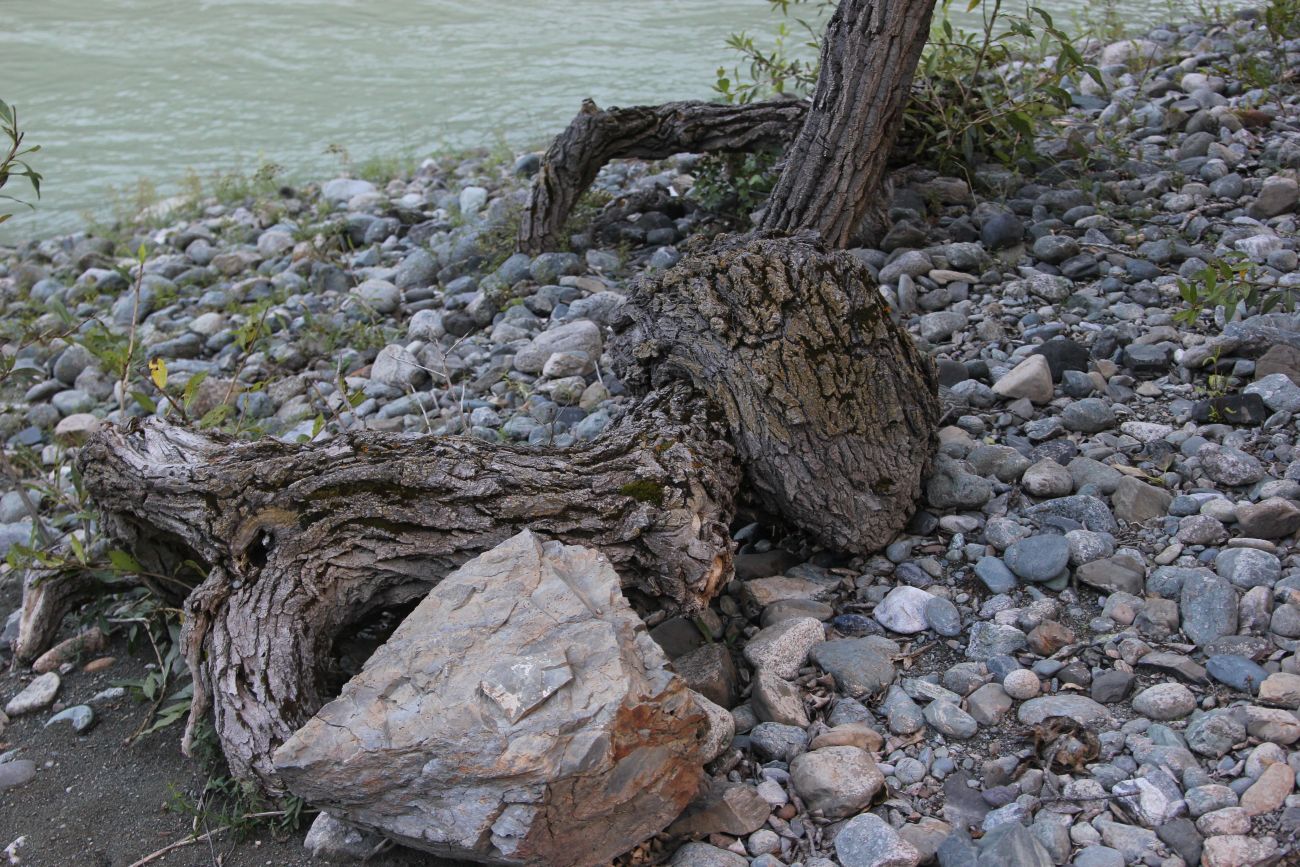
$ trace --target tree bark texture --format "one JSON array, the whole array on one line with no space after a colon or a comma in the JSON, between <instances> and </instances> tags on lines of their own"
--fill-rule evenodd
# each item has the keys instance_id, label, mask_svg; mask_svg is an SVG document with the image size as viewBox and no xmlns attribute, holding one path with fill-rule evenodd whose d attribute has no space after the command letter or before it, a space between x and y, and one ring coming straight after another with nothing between
<instances>
[{"instance_id":1,"label":"tree bark texture","mask_svg":"<svg viewBox=\"0 0 1300 867\"><path fill-rule=\"evenodd\" d=\"M751 487L788 521L834 550L865 554L883 547L908 520L918 499L938 420L937 379L932 365L891 317L865 266L845 252L827 252L810 236L788 238L739 236L687 257L660 279L637 284L628 307L635 323L620 343L625 379L643 388L659 386L675 378L688 380L722 413Z\"/></svg>"},{"instance_id":2,"label":"tree bark texture","mask_svg":"<svg viewBox=\"0 0 1300 867\"><path fill-rule=\"evenodd\" d=\"M591 186L601 168L611 160L622 158L663 159L678 153L748 152L768 148L781 148L793 137L809 106L803 100L778 100L739 105L687 101L651 106L601 109L587 99L575 119L552 143L533 182L517 238L517 250L533 255L559 247L565 222L579 198Z\"/></svg>"},{"instance_id":3,"label":"tree bark texture","mask_svg":"<svg viewBox=\"0 0 1300 867\"><path fill-rule=\"evenodd\" d=\"M912 79L929 31L934 0L841 0L829 23L820 53L820 73L803 127L786 152L784 164L759 228L788 232L814 230L828 247L845 248L878 197L892 145L910 94Z\"/></svg>"},{"instance_id":4,"label":"tree bark texture","mask_svg":"<svg viewBox=\"0 0 1300 867\"><path fill-rule=\"evenodd\" d=\"M731 574L728 524L740 473L724 433L689 389L679 384L649 394L598 442L564 451L493 444L466 438L436 438L361 433L306 447L268 441L237 443L156 422L100 433L83 449L80 461L88 489L113 522L161 536L208 565L208 577L188 596L182 641L195 679L195 697L185 747L209 708L233 774L257 779L271 795L284 793L270 760L271 752L330 698L321 686L335 637L372 611L419 598L454 568L527 527L548 538L599 549L615 564L628 587L690 611L713 597Z\"/></svg>"}]
</instances>

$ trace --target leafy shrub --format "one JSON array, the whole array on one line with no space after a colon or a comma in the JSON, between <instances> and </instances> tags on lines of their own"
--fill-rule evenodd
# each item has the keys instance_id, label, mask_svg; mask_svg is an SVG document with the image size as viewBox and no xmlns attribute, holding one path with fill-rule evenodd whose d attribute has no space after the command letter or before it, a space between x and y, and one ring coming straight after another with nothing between
<instances>
[{"instance_id":1,"label":"leafy shrub","mask_svg":"<svg viewBox=\"0 0 1300 867\"><path fill-rule=\"evenodd\" d=\"M1071 100L1062 85L1068 79L1089 76L1100 82L1100 72L1087 63L1070 38L1043 9L1031 6L1022 14L1004 11L1002 0L971 0L967 12L982 8L984 26L976 33L953 26L949 0L942 0L928 44L920 60L895 153L905 162L922 161L946 173L970 174L985 159L1011 166L1034 155L1034 133L1039 125L1065 112ZM817 79L818 66L811 57L819 47L823 19L836 4L830 0L769 0L774 10L790 20L791 7L805 6L813 15L792 20L807 39L798 42L790 25L782 21L770 50L763 50L751 35L742 32L729 37L728 46L742 56L730 71L720 67L714 89L726 101L743 103L776 94L809 95Z\"/></svg>"},{"instance_id":2,"label":"leafy shrub","mask_svg":"<svg viewBox=\"0 0 1300 867\"><path fill-rule=\"evenodd\" d=\"M0 99L0 134L8 140L7 151L5 145L0 142L0 189L4 188L12 177L23 177L27 179L35 195L39 198L42 175L31 168L26 158L40 150L39 146L24 147L25 134L19 124L17 109ZM32 208L30 203L10 195L0 193L0 199L14 202ZM13 214L0 214L0 225L10 219Z\"/></svg>"}]
</instances>

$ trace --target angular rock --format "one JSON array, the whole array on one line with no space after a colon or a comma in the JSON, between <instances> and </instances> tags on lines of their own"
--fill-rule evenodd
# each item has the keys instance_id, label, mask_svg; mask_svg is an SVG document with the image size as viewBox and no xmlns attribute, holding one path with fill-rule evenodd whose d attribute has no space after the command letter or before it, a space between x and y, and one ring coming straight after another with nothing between
<instances>
[{"instance_id":1,"label":"angular rock","mask_svg":"<svg viewBox=\"0 0 1300 867\"><path fill-rule=\"evenodd\" d=\"M1011 400L1027 398L1034 404L1045 404L1051 401L1053 394L1052 374L1047 359L1041 355L1030 355L995 383L993 389L995 394Z\"/></svg>"},{"instance_id":2,"label":"angular rock","mask_svg":"<svg viewBox=\"0 0 1300 867\"><path fill-rule=\"evenodd\" d=\"M334 700L275 752L276 767L291 790L349 822L441 856L509 864L595 865L609 859L666 826L695 797L702 775L702 726L706 721L683 681L667 672L664 656L622 595L617 574L599 552L541 540L526 530L452 573L429 594Z\"/></svg>"},{"instance_id":3,"label":"angular rock","mask_svg":"<svg viewBox=\"0 0 1300 867\"><path fill-rule=\"evenodd\" d=\"M762 799L752 786L712 780L690 804L680 817L669 826L672 835L695 836L718 833L740 836L752 833L763 827L771 811L770 805Z\"/></svg>"},{"instance_id":4,"label":"angular rock","mask_svg":"<svg viewBox=\"0 0 1300 867\"><path fill-rule=\"evenodd\" d=\"M358 861L368 858L386 847L387 842L384 837L359 830L322 811L313 822L302 845L314 858L325 861Z\"/></svg>"},{"instance_id":5,"label":"angular rock","mask_svg":"<svg viewBox=\"0 0 1300 867\"><path fill-rule=\"evenodd\" d=\"M1270 497L1258 503L1239 506L1236 511L1239 530L1243 536L1262 539L1280 539L1291 535L1300 529L1300 510L1289 501L1280 497Z\"/></svg>"},{"instance_id":6,"label":"angular rock","mask_svg":"<svg viewBox=\"0 0 1300 867\"><path fill-rule=\"evenodd\" d=\"M1029 700L1021 705L1017 715L1020 722L1025 725L1037 725L1049 717L1060 716L1070 717L1087 726L1093 726L1112 721L1111 714L1104 706L1085 696L1064 693L1059 695L1045 696Z\"/></svg>"},{"instance_id":7,"label":"angular rock","mask_svg":"<svg viewBox=\"0 0 1300 867\"><path fill-rule=\"evenodd\" d=\"M789 679L795 677L805 664L810 650L825 640L825 631L820 621L814 618L804 617L781 622L758 631L745 646L744 657L757 669L769 671L779 677Z\"/></svg>"},{"instance_id":8,"label":"angular rock","mask_svg":"<svg viewBox=\"0 0 1300 867\"><path fill-rule=\"evenodd\" d=\"M1131 523L1143 523L1154 518L1162 517L1167 514L1172 498L1170 493L1129 476L1124 476L1120 481L1112 497L1116 518Z\"/></svg>"}]
</instances>

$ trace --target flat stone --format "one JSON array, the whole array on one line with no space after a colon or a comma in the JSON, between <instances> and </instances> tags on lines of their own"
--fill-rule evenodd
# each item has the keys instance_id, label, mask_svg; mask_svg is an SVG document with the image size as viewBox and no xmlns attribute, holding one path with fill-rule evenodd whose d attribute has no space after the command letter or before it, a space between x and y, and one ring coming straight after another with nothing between
<instances>
[{"instance_id":1,"label":"flat stone","mask_svg":"<svg viewBox=\"0 0 1300 867\"><path fill-rule=\"evenodd\" d=\"M844 824L836 835L834 841L835 853L842 867L916 867L920 860L920 853L897 833L888 823L871 813L862 813Z\"/></svg>"},{"instance_id":2,"label":"flat stone","mask_svg":"<svg viewBox=\"0 0 1300 867\"><path fill-rule=\"evenodd\" d=\"M1242 486L1256 483L1264 477L1264 467L1257 458L1239 449L1226 446L1209 445L1202 448L1197 454L1207 475L1214 481L1227 486Z\"/></svg>"},{"instance_id":3,"label":"flat stone","mask_svg":"<svg viewBox=\"0 0 1300 867\"><path fill-rule=\"evenodd\" d=\"M1263 539L1280 539L1291 535L1300 529L1300 510L1289 501L1280 497L1271 497L1254 504L1248 504L1237 507L1236 512L1239 533L1247 537Z\"/></svg>"},{"instance_id":4,"label":"flat stone","mask_svg":"<svg viewBox=\"0 0 1300 867\"><path fill-rule=\"evenodd\" d=\"M356 861L365 859L387 848L386 839L380 835L368 833L345 823L325 812L320 812L313 822L303 842L304 848L315 858L326 861Z\"/></svg>"},{"instance_id":5,"label":"flat stone","mask_svg":"<svg viewBox=\"0 0 1300 867\"><path fill-rule=\"evenodd\" d=\"M1109 593L1123 592L1137 596L1143 593L1145 585L1144 570L1142 564L1124 554L1089 562L1076 567L1075 576L1079 582Z\"/></svg>"},{"instance_id":6,"label":"flat stone","mask_svg":"<svg viewBox=\"0 0 1300 867\"><path fill-rule=\"evenodd\" d=\"M1293 710L1300 709L1300 675L1287 672L1277 672L1267 676L1259 687L1258 696L1262 703L1288 708Z\"/></svg>"},{"instance_id":7,"label":"flat stone","mask_svg":"<svg viewBox=\"0 0 1300 867\"><path fill-rule=\"evenodd\" d=\"M1201 859L1201 867L1252 867L1259 864L1269 863L1279 853L1276 841L1270 837L1256 837L1241 835L1219 835L1205 839Z\"/></svg>"},{"instance_id":8,"label":"flat stone","mask_svg":"<svg viewBox=\"0 0 1300 867\"><path fill-rule=\"evenodd\" d=\"M1277 556L1264 551L1248 548L1230 548L1220 552L1215 561L1215 569L1218 575L1226 579L1234 585L1246 589L1258 586L1271 587L1281 575L1281 563Z\"/></svg>"},{"instance_id":9,"label":"flat stone","mask_svg":"<svg viewBox=\"0 0 1300 867\"><path fill-rule=\"evenodd\" d=\"M0 763L0 792L21 786L33 779L36 771L36 765L32 760L19 759Z\"/></svg>"},{"instance_id":10,"label":"flat stone","mask_svg":"<svg viewBox=\"0 0 1300 867\"><path fill-rule=\"evenodd\" d=\"M873 696L881 692L895 679L895 666L891 656L898 651L893 643L875 636L863 638L831 640L815 645L810 654L811 659L824 671L832 675L839 690L853 697Z\"/></svg>"},{"instance_id":11,"label":"flat stone","mask_svg":"<svg viewBox=\"0 0 1300 867\"><path fill-rule=\"evenodd\" d=\"M1069 544L1065 537L1057 535L1037 535L1020 540L1009 547L1003 555L1003 559L1012 572L1024 580L1036 583L1044 583L1057 577L1066 571L1069 561Z\"/></svg>"},{"instance_id":12,"label":"flat stone","mask_svg":"<svg viewBox=\"0 0 1300 867\"><path fill-rule=\"evenodd\" d=\"M750 703L758 719L763 722L773 722L800 727L807 727L810 722L805 709L800 689L788 681L765 669L759 669L755 674L752 684Z\"/></svg>"},{"instance_id":13,"label":"flat stone","mask_svg":"<svg viewBox=\"0 0 1300 867\"><path fill-rule=\"evenodd\" d=\"M695 796L701 779L704 744L699 733L707 719L623 596L617 574L603 555L580 547L542 541L526 530L461 567L439 583L334 699L274 753L275 766L290 790L350 823L437 855L516 864L570 860L576 850L591 862L609 859L667 826Z\"/></svg>"},{"instance_id":14,"label":"flat stone","mask_svg":"<svg viewBox=\"0 0 1300 867\"><path fill-rule=\"evenodd\" d=\"M1018 867L1054 867L1054 861L1046 849L1025 826L1015 821L998 826L987 833L978 843L980 854L979 867L1009 867L1014 864Z\"/></svg>"},{"instance_id":15,"label":"flat stone","mask_svg":"<svg viewBox=\"0 0 1300 867\"><path fill-rule=\"evenodd\" d=\"M771 812L771 807L752 786L713 779L669 827L669 834L685 836L701 836L715 833L742 836L755 832L764 826Z\"/></svg>"},{"instance_id":16,"label":"flat stone","mask_svg":"<svg viewBox=\"0 0 1300 867\"><path fill-rule=\"evenodd\" d=\"M1196 698L1187 687L1179 683L1166 683L1152 686L1135 696L1132 701L1132 706L1135 711L1151 719L1163 721L1184 718L1196 708Z\"/></svg>"},{"instance_id":17,"label":"flat stone","mask_svg":"<svg viewBox=\"0 0 1300 867\"><path fill-rule=\"evenodd\" d=\"M78 705L64 709L52 716L45 724L46 728L62 722L68 722L76 734L84 734L92 728L96 720L93 710L87 705Z\"/></svg>"},{"instance_id":18,"label":"flat stone","mask_svg":"<svg viewBox=\"0 0 1300 867\"><path fill-rule=\"evenodd\" d=\"M730 650L724 643L713 643L704 645L673 660L672 667L691 689L703 695L717 705L729 709L736 705L740 698L740 675Z\"/></svg>"},{"instance_id":19,"label":"flat stone","mask_svg":"<svg viewBox=\"0 0 1300 867\"><path fill-rule=\"evenodd\" d=\"M1215 654L1208 659L1205 667L1209 675L1218 682L1252 695L1256 693L1268 675L1264 668L1246 657L1228 654Z\"/></svg>"},{"instance_id":20,"label":"flat stone","mask_svg":"<svg viewBox=\"0 0 1300 867\"><path fill-rule=\"evenodd\" d=\"M972 716L953 703L946 701L931 701L924 710L924 717L930 725L946 737L957 739L968 739L978 732L978 723Z\"/></svg>"},{"instance_id":21,"label":"flat stone","mask_svg":"<svg viewBox=\"0 0 1300 867\"><path fill-rule=\"evenodd\" d=\"M1229 582L1218 576L1197 570L1184 579L1180 599L1180 609L1182 620L1182 630L1189 640L1198 645L1203 645L1220 637L1235 634L1238 622L1237 593Z\"/></svg>"},{"instance_id":22,"label":"flat stone","mask_svg":"<svg viewBox=\"0 0 1300 867\"><path fill-rule=\"evenodd\" d=\"M61 683L59 675L54 672L47 672L37 677L5 705L4 712L11 717L17 717L50 706L59 690Z\"/></svg>"},{"instance_id":23,"label":"flat stone","mask_svg":"<svg viewBox=\"0 0 1300 867\"><path fill-rule=\"evenodd\" d=\"M767 760L790 762L806 751L809 741L807 733L800 727L771 722L764 722L755 726L749 733L751 744L758 755Z\"/></svg>"},{"instance_id":24,"label":"flat stone","mask_svg":"<svg viewBox=\"0 0 1300 867\"><path fill-rule=\"evenodd\" d=\"M973 660L982 661L991 657L1008 655L1026 647L1027 637L1023 631L1011 626L985 621L974 623L969 630L966 657Z\"/></svg>"},{"instance_id":25,"label":"flat stone","mask_svg":"<svg viewBox=\"0 0 1300 867\"><path fill-rule=\"evenodd\" d=\"M1031 699L1020 706L1017 717L1023 725L1038 725L1049 717L1059 716L1070 717L1087 726L1095 726L1112 721L1111 713L1102 705L1085 696L1070 694L1061 694Z\"/></svg>"},{"instance_id":26,"label":"flat stone","mask_svg":"<svg viewBox=\"0 0 1300 867\"><path fill-rule=\"evenodd\" d=\"M749 859L735 853L701 842L688 842L678 849L670 863L674 867L749 867Z\"/></svg>"}]
</instances>

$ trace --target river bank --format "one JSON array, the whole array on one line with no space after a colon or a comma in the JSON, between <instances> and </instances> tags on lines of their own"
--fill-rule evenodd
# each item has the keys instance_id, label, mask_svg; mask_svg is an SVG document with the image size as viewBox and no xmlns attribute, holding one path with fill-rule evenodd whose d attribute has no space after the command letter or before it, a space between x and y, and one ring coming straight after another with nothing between
<instances>
[{"instance_id":1,"label":"river bank","mask_svg":"<svg viewBox=\"0 0 1300 867\"><path fill-rule=\"evenodd\" d=\"M907 864L1237 865L1291 862L1300 829L1300 715L1300 452L1300 316L1215 309L1215 283L1300 292L1297 234L1300 158L1299 41L1272 42L1255 16L1183 24L1090 49L1106 83L1075 82L1074 109L1042 137L1043 162L1020 172L989 166L968 181L917 170L898 176L891 203L892 231L875 246L851 251L875 273L892 309L938 366L947 418L922 511L880 556L852 559L812 548L755 514L736 524L737 576L699 628L678 619L651 620L651 632L691 687L728 711L712 771L719 784L685 823L636 848L626 862L750 867ZM70 450L98 424L147 414L173 400L198 425L295 442L363 428L561 447L600 436L629 402L603 351L630 283L645 271L672 267L688 243L728 227L692 197L698 158L610 165L571 226L570 252L512 256L512 230L537 154L430 159L409 177L241 189L103 238L74 233L0 252L0 295L13 344L23 327L48 336L19 350L0 430L52 534L75 533L92 558L108 556L67 472ZM67 863L83 854L74 836L49 832L43 798L78 798L76 756L122 730L123 697L95 702L104 675L84 671L89 658L63 660L61 687L0 730L0 825L25 839L22 864ZM120 864L158 848L88 812L86 834L103 863ZM0 500L0 545L29 545L34 522L14 492ZM164 384L136 376L121 390L119 365L131 335L167 371ZM45 724L61 704L88 707L102 722L80 737ZM138 597L98 603L109 620L164 618ZM33 679L23 669L0 676L0 694L7 702ZM134 785L129 764L117 766L95 795ZM1242 58L1279 61L1280 68L1252 80ZM189 771L176 776L192 803L203 784ZM149 746L177 740L177 724L144 737ZM245 843L225 863L265 862ZM0 576L12 606L19 570ZM144 678L138 658L110 664ZM207 863L206 852L159 863Z\"/></svg>"}]
</instances>

